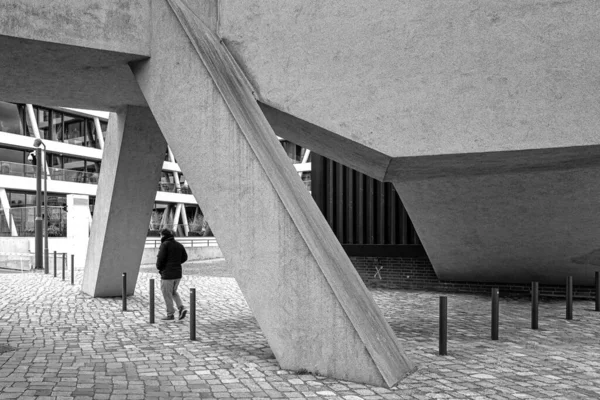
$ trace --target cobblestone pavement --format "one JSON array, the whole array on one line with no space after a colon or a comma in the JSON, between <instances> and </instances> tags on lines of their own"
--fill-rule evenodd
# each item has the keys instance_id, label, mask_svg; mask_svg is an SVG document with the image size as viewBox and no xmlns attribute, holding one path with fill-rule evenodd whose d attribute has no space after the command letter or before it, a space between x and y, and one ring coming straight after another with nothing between
<instances>
[{"instance_id":1,"label":"cobblestone pavement","mask_svg":"<svg viewBox=\"0 0 600 400\"><path fill-rule=\"evenodd\" d=\"M438 294L429 292L374 290L373 295L417 369L396 388L389 389L347 382L280 369L234 280L220 275L212 263L201 263L188 268L180 291L187 304L190 286L197 289L197 341L189 341L188 320L167 323L158 319L164 314L162 300L157 289L157 324L148 324L148 279L158 277L149 266L142 268L135 295L128 299L129 312L121 312L121 299L94 299L80 293L80 287L40 273L1 274L0 286L0 398L41 399L254 398L401 399L527 399L600 399L600 313L593 312L593 301L575 301L574 321L566 321L563 301L543 301L540 306L540 331L529 330L530 305L527 300L501 299L500 341L490 341L490 297L461 294L448 294L449 326L448 357L437 356ZM82 273L78 270L75 283L80 282Z\"/></svg>"}]
</instances>

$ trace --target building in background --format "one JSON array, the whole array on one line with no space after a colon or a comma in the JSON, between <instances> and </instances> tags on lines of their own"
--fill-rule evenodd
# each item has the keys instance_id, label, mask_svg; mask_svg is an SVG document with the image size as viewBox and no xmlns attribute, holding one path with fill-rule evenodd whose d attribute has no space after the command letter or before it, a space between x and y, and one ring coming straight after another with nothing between
<instances>
[{"instance_id":1,"label":"building in background","mask_svg":"<svg viewBox=\"0 0 600 400\"><path fill-rule=\"evenodd\" d=\"M33 142L35 138L44 139L48 152L47 161L49 225L48 231L49 237L67 237L67 194L87 196L89 203L89 220L80 223L90 223L94 210L96 190L101 168L102 153L108 121L108 113L24 104L14 104L0 101L0 235L34 237L36 193L35 169L28 157L34 149ZM161 229L170 228L180 236L213 236L210 228L179 167L171 150L166 148L161 178L157 185L156 199L149 223L148 236L158 236ZM282 144L293 161L300 176L310 191L310 152L282 139Z\"/></svg>"}]
</instances>

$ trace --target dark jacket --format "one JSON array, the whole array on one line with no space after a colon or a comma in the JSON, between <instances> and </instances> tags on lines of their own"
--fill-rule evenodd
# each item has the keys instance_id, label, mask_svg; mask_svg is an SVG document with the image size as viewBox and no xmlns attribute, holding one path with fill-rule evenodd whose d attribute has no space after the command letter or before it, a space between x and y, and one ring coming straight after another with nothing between
<instances>
[{"instance_id":1,"label":"dark jacket","mask_svg":"<svg viewBox=\"0 0 600 400\"><path fill-rule=\"evenodd\" d=\"M158 253L156 266L163 280L167 280L182 279L182 265L187 259L187 253L184 247L172 237L164 237Z\"/></svg>"}]
</instances>

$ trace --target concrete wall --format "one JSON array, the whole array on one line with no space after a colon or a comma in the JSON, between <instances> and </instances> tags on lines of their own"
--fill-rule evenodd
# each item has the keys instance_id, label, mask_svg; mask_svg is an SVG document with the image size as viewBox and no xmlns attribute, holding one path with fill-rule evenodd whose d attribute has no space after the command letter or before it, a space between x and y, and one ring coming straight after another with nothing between
<instances>
[{"instance_id":1,"label":"concrete wall","mask_svg":"<svg viewBox=\"0 0 600 400\"><path fill-rule=\"evenodd\" d=\"M596 73L600 60L600 4L595 0L561 1L431 0L387 1L373 0L294 0L282 2L220 0L219 34L242 65L260 100L273 107L394 157L599 144L597 129L600 123L600 82Z\"/></svg>"},{"instance_id":2,"label":"concrete wall","mask_svg":"<svg viewBox=\"0 0 600 400\"><path fill-rule=\"evenodd\" d=\"M149 29L150 11L149 0L88 0L81 2L66 0L29 0L25 1L15 0L3 0L0 16L0 35L14 36L16 37L104 50L149 56Z\"/></svg>"}]
</instances>

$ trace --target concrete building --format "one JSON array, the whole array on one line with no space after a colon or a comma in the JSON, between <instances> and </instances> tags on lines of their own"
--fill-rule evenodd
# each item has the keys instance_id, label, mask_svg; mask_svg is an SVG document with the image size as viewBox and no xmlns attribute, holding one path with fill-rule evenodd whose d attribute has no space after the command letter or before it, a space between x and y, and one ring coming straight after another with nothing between
<instances>
[{"instance_id":1,"label":"concrete building","mask_svg":"<svg viewBox=\"0 0 600 400\"><path fill-rule=\"evenodd\" d=\"M571 274L579 284L591 284L598 253L595 238L600 225L597 202L600 187L595 183L600 107L597 74L600 6L592 0L566 2L418 1L234 1L150 0L73 2L8 0L0 17L0 47L10 56L0 61L1 76L12 76L3 89L7 101L115 111L109 123L83 285L84 291L93 296L115 296L123 268L134 287L147 225L143 217L151 208L167 142L201 206L205 210L239 284L280 364L285 368L304 369L349 380L392 385L413 368L317 205L310 197L278 141L277 135L395 188L415 229L439 279L502 282L539 281L556 284ZM379 236L399 234L378 222ZM331 219L347 238L344 218Z\"/></svg>"}]
</instances>

